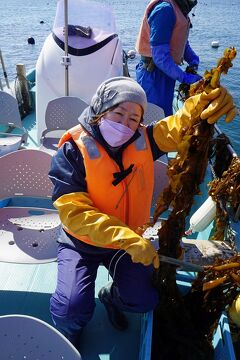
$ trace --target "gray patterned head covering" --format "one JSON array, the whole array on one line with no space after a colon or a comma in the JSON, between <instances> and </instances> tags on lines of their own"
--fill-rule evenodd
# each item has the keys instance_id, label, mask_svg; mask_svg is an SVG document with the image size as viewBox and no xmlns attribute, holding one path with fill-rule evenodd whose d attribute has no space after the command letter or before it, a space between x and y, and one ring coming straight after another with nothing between
<instances>
[{"instance_id":1,"label":"gray patterned head covering","mask_svg":"<svg viewBox=\"0 0 240 360\"><path fill-rule=\"evenodd\" d=\"M147 105L147 100L146 95L144 91L140 85L134 80L128 77L122 77L117 77L111 78L103 82L98 88L96 92L92 98L90 105L90 113L95 117L103 113L109 109L123 102L131 102L139 104L143 110L143 114L146 109Z\"/></svg>"}]
</instances>

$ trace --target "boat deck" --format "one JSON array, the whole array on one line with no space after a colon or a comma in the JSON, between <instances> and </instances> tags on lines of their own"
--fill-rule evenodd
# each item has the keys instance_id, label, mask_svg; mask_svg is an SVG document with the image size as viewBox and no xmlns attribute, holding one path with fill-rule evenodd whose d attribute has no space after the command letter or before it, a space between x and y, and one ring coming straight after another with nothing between
<instances>
[{"instance_id":1,"label":"boat deck","mask_svg":"<svg viewBox=\"0 0 240 360\"><path fill-rule=\"evenodd\" d=\"M41 319L52 325L53 325L49 310L49 303L51 295L55 290L57 279L57 262L53 262L45 264L20 264L0 262L0 315L15 314L23 314L33 316ZM101 287L105 285L110 281L107 270L102 266L100 266L96 282L95 295L96 306L93 318L85 328L80 340L80 345L82 360L106 360L111 359L118 360L122 359L131 360L139 359L139 355L141 339L141 329L144 316L141 314L126 313L129 323L129 327L127 331L122 332L117 330L112 327L108 320L106 311L98 299L98 293ZM24 147L34 149L38 148L36 123L34 111L23 119L22 123L28 133L28 140Z\"/></svg>"},{"instance_id":2,"label":"boat deck","mask_svg":"<svg viewBox=\"0 0 240 360\"><path fill-rule=\"evenodd\" d=\"M55 291L57 271L57 265L55 261L51 263L38 265L27 264L27 265L22 264L0 263L0 315L13 314L24 314L34 316L52 324L49 309L49 302L51 294ZM134 360L139 358L139 352L141 328L142 315L138 314L126 314L129 321L129 330L122 332L115 330L108 321L106 312L102 305L97 298L97 294L101 287L108 282L108 276L107 271L102 265L99 269L96 284L96 308L93 318L89 323L85 329L80 340L80 345L82 360L108 360L112 359L117 360L123 359L128 360Z\"/></svg>"}]
</instances>

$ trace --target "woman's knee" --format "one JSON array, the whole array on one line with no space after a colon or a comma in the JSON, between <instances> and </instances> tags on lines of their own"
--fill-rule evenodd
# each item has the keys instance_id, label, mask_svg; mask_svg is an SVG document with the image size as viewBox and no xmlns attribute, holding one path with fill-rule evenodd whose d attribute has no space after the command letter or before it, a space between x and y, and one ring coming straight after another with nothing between
<instances>
[{"instance_id":1,"label":"woman's knee","mask_svg":"<svg viewBox=\"0 0 240 360\"><path fill-rule=\"evenodd\" d=\"M134 310L136 312L144 313L152 310L156 307L159 302L159 296L157 291L154 287L152 290L146 293L145 292L139 295L139 293L136 297L134 293L133 292L130 296L127 301L127 302Z\"/></svg>"},{"instance_id":2,"label":"woman's knee","mask_svg":"<svg viewBox=\"0 0 240 360\"><path fill-rule=\"evenodd\" d=\"M50 300L50 311L52 315L65 320L76 318L77 319L81 319L81 322L88 322L91 318L93 314L95 307L95 302L94 298L86 298L79 296L80 297L75 296L73 297L67 298L63 295L57 293L53 294Z\"/></svg>"}]
</instances>

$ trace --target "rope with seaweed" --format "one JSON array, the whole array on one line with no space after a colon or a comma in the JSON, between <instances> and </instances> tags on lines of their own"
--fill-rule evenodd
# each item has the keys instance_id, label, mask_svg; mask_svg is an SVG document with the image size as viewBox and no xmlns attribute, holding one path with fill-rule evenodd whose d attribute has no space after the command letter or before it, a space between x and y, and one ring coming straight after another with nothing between
<instances>
[{"instance_id":1,"label":"rope with seaweed","mask_svg":"<svg viewBox=\"0 0 240 360\"><path fill-rule=\"evenodd\" d=\"M177 258L181 255L182 250L180 242L185 230L185 218L189 213L194 200L194 196L199 193L199 185L203 180L208 162L209 145L214 133L214 125L204 121L198 116L192 117L189 126L182 129L180 142L177 157L170 162L168 167L169 185L157 201L153 220L154 224L160 215L171 205L172 210L167 220L162 222L162 227L158 230L159 244L159 253ZM160 301L154 313L152 352L152 360L157 359L157 354L161 354L161 359L205 359L213 359L213 349L208 337L192 320L191 311L189 311L190 304L186 306L185 301L179 292L176 282L176 269L171 265L161 262L159 269L155 271L154 283L159 293ZM219 86L221 73L226 73L232 65L232 60L237 55L234 47L225 50L224 55L219 61L216 68L205 72L204 78L190 87L190 96L204 92L208 93ZM202 291L193 293L198 295L199 307L203 300ZM196 309L197 303L196 299L192 306ZM163 349L167 348L166 353Z\"/></svg>"},{"instance_id":2,"label":"rope with seaweed","mask_svg":"<svg viewBox=\"0 0 240 360\"><path fill-rule=\"evenodd\" d=\"M215 179L208 184L210 188L209 193L213 199L216 203L216 220L215 231L212 237L212 240L223 240L224 238L226 226L228 225L229 217L233 217L235 221L239 220L240 214L240 157L234 156L228 169L224 172L220 178Z\"/></svg>"}]
</instances>

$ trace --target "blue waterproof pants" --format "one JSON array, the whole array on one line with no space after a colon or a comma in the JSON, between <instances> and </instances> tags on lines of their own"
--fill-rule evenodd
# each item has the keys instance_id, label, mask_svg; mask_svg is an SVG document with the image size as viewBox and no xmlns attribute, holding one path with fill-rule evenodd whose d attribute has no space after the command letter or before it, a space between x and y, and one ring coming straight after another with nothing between
<instances>
[{"instance_id":1,"label":"blue waterproof pants","mask_svg":"<svg viewBox=\"0 0 240 360\"><path fill-rule=\"evenodd\" d=\"M137 82L141 85L145 92L147 97L148 102L153 103L161 107L164 111L166 117L173 114L172 106L174 94L175 80L166 75L166 74L156 67L153 71L150 72L145 69L143 61L140 61L136 68L136 78Z\"/></svg>"},{"instance_id":2,"label":"blue waterproof pants","mask_svg":"<svg viewBox=\"0 0 240 360\"><path fill-rule=\"evenodd\" d=\"M153 267L131 262L130 256L123 251L110 250L106 249L106 252L96 253L87 253L65 244L59 244L58 249L58 271L57 288L50 301L50 309L54 323L59 330L69 339L79 332L88 322L91 318L93 314L95 306L95 282L99 265L102 264L108 269L111 276L114 277L114 283L116 287L111 301L120 309L124 311L143 313L154 309L158 302L158 294L152 283Z\"/></svg>"}]
</instances>

